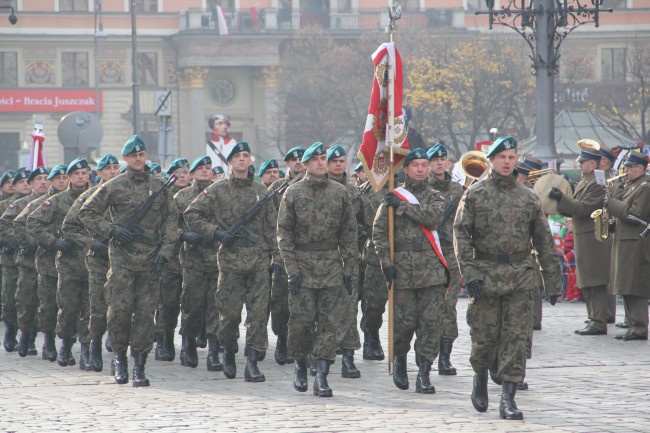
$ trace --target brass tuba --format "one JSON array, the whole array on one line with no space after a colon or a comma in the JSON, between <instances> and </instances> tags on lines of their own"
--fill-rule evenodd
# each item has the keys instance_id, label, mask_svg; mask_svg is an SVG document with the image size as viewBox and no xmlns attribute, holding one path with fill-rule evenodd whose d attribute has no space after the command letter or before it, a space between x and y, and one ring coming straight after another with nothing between
<instances>
[{"instance_id":1,"label":"brass tuba","mask_svg":"<svg viewBox=\"0 0 650 433\"><path fill-rule=\"evenodd\" d=\"M473 183L479 179L486 171L488 167L488 160L484 152L473 150L465 153L461 156L459 161L462 170L466 176L465 185L464 183L465 188L469 187Z\"/></svg>"},{"instance_id":2,"label":"brass tuba","mask_svg":"<svg viewBox=\"0 0 650 433\"><path fill-rule=\"evenodd\" d=\"M610 237L609 227L612 222L610 216L605 207L598 209L592 212L590 216L594 219L595 227L594 235L597 240L603 242L607 241ZM626 173L607 179L606 188L606 195L611 196L613 185L620 180L626 180Z\"/></svg>"}]
</instances>

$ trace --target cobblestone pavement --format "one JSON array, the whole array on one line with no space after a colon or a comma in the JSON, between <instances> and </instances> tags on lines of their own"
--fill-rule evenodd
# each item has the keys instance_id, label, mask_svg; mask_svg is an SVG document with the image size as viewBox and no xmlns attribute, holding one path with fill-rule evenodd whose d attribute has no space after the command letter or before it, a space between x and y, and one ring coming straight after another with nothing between
<instances>
[{"instance_id":1,"label":"cobblestone pavement","mask_svg":"<svg viewBox=\"0 0 650 433\"><path fill-rule=\"evenodd\" d=\"M398 391L386 371L386 362L363 361L359 351L355 360L362 373L362 379L341 379L340 359L332 366L329 381L334 393L333 399L312 397L312 382L308 393L302 394L292 389L293 365L278 366L273 359L275 338L269 330L271 344L266 360L259 364L268 381L264 383L245 383L243 379L244 359L241 350L237 360L238 378L227 380L221 372L207 372L205 366L206 350L199 349L200 363L197 369L181 367L178 358L172 363L149 360L145 369L152 385L149 389L115 385L108 372L109 354L104 354L105 372L81 372L77 366L64 368L40 359L41 336L36 340L40 356L23 358L0 349L0 431L151 431L322 432L492 432L650 432L650 346L647 341L623 342L612 337L622 331L610 324L607 336L576 336L573 331L584 326L585 308L583 304L544 304L543 330L535 332L533 358L529 363L527 379L531 390L518 392L516 400L525 417L525 421L503 421L498 416L499 386L489 383L490 408L482 415L473 409L469 398L473 373L468 363L469 333L464 318L467 302L461 298L458 308L461 335L455 344L451 359L460 374L445 378L433 371L431 377L437 391L433 396L414 393L416 369L412 351L409 355L410 391ZM386 350L387 334L383 328L382 341ZM623 311L619 304L617 321L621 322ZM79 348L77 343L73 352L77 360Z\"/></svg>"}]
</instances>

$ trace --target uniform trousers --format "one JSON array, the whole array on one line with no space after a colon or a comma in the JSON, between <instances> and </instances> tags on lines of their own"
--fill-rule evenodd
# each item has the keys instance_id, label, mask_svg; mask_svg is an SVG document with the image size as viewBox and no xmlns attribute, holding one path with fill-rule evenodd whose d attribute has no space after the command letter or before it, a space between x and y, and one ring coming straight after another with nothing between
<instances>
[{"instance_id":1,"label":"uniform trousers","mask_svg":"<svg viewBox=\"0 0 650 433\"><path fill-rule=\"evenodd\" d=\"M363 285L361 307L362 313L362 317L360 325L361 329L364 333L380 329L383 323L383 316L388 298L388 292L386 282L381 270L379 263L366 263L365 275Z\"/></svg>"},{"instance_id":2,"label":"uniform trousers","mask_svg":"<svg viewBox=\"0 0 650 433\"><path fill-rule=\"evenodd\" d=\"M57 276L38 273L38 287L37 291L39 303L38 310L38 317L39 329L45 333L54 333L56 328L58 311L57 298Z\"/></svg>"},{"instance_id":3,"label":"uniform trousers","mask_svg":"<svg viewBox=\"0 0 650 433\"><path fill-rule=\"evenodd\" d=\"M406 356L411 347L412 336L417 335L416 353L424 360L431 362L438 356L440 340L442 335L442 324L445 306L446 285L436 285L413 289L395 289L394 298L394 333L393 340L395 356L400 357Z\"/></svg>"},{"instance_id":4,"label":"uniform trousers","mask_svg":"<svg viewBox=\"0 0 650 433\"><path fill-rule=\"evenodd\" d=\"M355 264L352 271L352 294L348 295L346 289L342 287L342 294L339 299L340 303L339 308L340 319L337 328L337 342L341 348L346 349L357 350L361 347L359 334L357 325L358 307L358 290L359 274L358 269L359 265Z\"/></svg>"},{"instance_id":5,"label":"uniform trousers","mask_svg":"<svg viewBox=\"0 0 650 433\"><path fill-rule=\"evenodd\" d=\"M2 314L4 323L9 326L17 326L17 316L15 295L17 286L18 274L18 268L14 265L3 265L2 282L2 292L1 296L2 302Z\"/></svg>"},{"instance_id":6,"label":"uniform trousers","mask_svg":"<svg viewBox=\"0 0 650 433\"><path fill-rule=\"evenodd\" d=\"M624 306L626 315L629 325L628 332L637 334L641 336L648 336L648 331L649 318L648 309L648 297L644 297L629 295L623 295Z\"/></svg>"},{"instance_id":7,"label":"uniform trousers","mask_svg":"<svg viewBox=\"0 0 650 433\"><path fill-rule=\"evenodd\" d=\"M57 293L56 297L58 306L58 311L56 329L57 336L60 338L73 338L79 331L79 339L81 343L89 344L91 340L91 335L88 327L90 314L88 279L87 274L81 275L75 275L67 271L59 273L58 278Z\"/></svg>"},{"instance_id":8,"label":"uniform trousers","mask_svg":"<svg viewBox=\"0 0 650 433\"><path fill-rule=\"evenodd\" d=\"M18 266L18 274L17 287L15 296L16 302L17 320L18 328L25 333L30 333L35 330L38 307L38 297L37 292L38 282L37 274L34 268L22 266Z\"/></svg>"}]
</instances>

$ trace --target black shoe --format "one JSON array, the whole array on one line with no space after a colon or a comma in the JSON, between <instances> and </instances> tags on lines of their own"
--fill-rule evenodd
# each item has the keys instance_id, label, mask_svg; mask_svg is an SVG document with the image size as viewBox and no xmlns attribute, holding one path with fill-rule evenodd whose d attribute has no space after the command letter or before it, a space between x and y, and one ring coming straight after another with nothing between
<instances>
[{"instance_id":1,"label":"black shoe","mask_svg":"<svg viewBox=\"0 0 650 433\"><path fill-rule=\"evenodd\" d=\"M235 343L228 343L224 345L224 352L223 371L225 376L229 379L234 379L236 376L235 348Z\"/></svg>"},{"instance_id":2,"label":"black shoe","mask_svg":"<svg viewBox=\"0 0 650 433\"><path fill-rule=\"evenodd\" d=\"M591 326L587 326L587 327L583 329L578 332L578 335L606 335L606 331L601 330L597 328Z\"/></svg>"},{"instance_id":3,"label":"black shoe","mask_svg":"<svg viewBox=\"0 0 650 433\"><path fill-rule=\"evenodd\" d=\"M370 344L370 337L368 332L364 332L364 340L362 349L363 351L363 359L366 360L374 360L374 357L371 345Z\"/></svg>"},{"instance_id":4,"label":"black shoe","mask_svg":"<svg viewBox=\"0 0 650 433\"><path fill-rule=\"evenodd\" d=\"M62 339L62 340L59 352L57 359L57 362L60 366L65 367L71 365L71 358L73 362L75 360L72 356L71 351L74 341L71 337L66 337Z\"/></svg>"},{"instance_id":5,"label":"black shoe","mask_svg":"<svg viewBox=\"0 0 650 433\"><path fill-rule=\"evenodd\" d=\"M648 340L648 339L647 335L643 336L633 332L632 332L625 334L622 339L624 341L644 340Z\"/></svg>"},{"instance_id":6,"label":"black shoe","mask_svg":"<svg viewBox=\"0 0 650 433\"><path fill-rule=\"evenodd\" d=\"M114 372L115 379L116 384L124 384L128 383L129 379L128 374L128 363L126 353L126 349L114 354L115 374Z\"/></svg>"},{"instance_id":7,"label":"black shoe","mask_svg":"<svg viewBox=\"0 0 650 433\"><path fill-rule=\"evenodd\" d=\"M79 366L80 370L89 371L90 371L90 345L85 343L80 343L80 357Z\"/></svg>"},{"instance_id":8,"label":"black shoe","mask_svg":"<svg viewBox=\"0 0 650 433\"><path fill-rule=\"evenodd\" d=\"M534 325L533 328L533 330L537 330L538 331L542 329L541 325Z\"/></svg>"},{"instance_id":9,"label":"black shoe","mask_svg":"<svg viewBox=\"0 0 650 433\"><path fill-rule=\"evenodd\" d=\"M17 327L14 325L5 324L5 332L3 344L6 352L12 352L15 350L17 343L16 339L17 331Z\"/></svg>"},{"instance_id":10,"label":"black shoe","mask_svg":"<svg viewBox=\"0 0 650 433\"><path fill-rule=\"evenodd\" d=\"M92 338L90 349L90 370L97 372L101 372L103 369L102 346L102 335L99 335Z\"/></svg>"},{"instance_id":11,"label":"black shoe","mask_svg":"<svg viewBox=\"0 0 650 433\"><path fill-rule=\"evenodd\" d=\"M374 358L379 361L384 360L385 356L382 348L381 343L379 336L379 330L370 330L371 340L371 344Z\"/></svg>"},{"instance_id":12,"label":"black shoe","mask_svg":"<svg viewBox=\"0 0 650 433\"><path fill-rule=\"evenodd\" d=\"M617 327L625 329L629 328L629 323L626 321L614 325Z\"/></svg>"},{"instance_id":13,"label":"black shoe","mask_svg":"<svg viewBox=\"0 0 650 433\"><path fill-rule=\"evenodd\" d=\"M42 353L43 359L47 359L48 361L53 362L57 360L57 355L58 355L55 344L55 337L53 332L46 332L44 338L43 355Z\"/></svg>"},{"instance_id":14,"label":"black shoe","mask_svg":"<svg viewBox=\"0 0 650 433\"><path fill-rule=\"evenodd\" d=\"M529 388L528 383L524 381L522 382L517 384L517 390L520 391L528 390Z\"/></svg>"},{"instance_id":15,"label":"black shoe","mask_svg":"<svg viewBox=\"0 0 650 433\"><path fill-rule=\"evenodd\" d=\"M405 390L409 389L409 384L407 372L406 361L406 356L399 356L395 355L394 360L394 364L393 381L398 389Z\"/></svg>"},{"instance_id":16,"label":"black shoe","mask_svg":"<svg viewBox=\"0 0 650 433\"><path fill-rule=\"evenodd\" d=\"M301 360L296 360L295 363L294 381L293 384L294 388L299 392L305 392L308 390L307 373L307 362L306 358Z\"/></svg>"},{"instance_id":17,"label":"black shoe","mask_svg":"<svg viewBox=\"0 0 650 433\"><path fill-rule=\"evenodd\" d=\"M22 331L21 330L21 334L17 348L18 355L21 357L26 357L29 348L30 334L30 333Z\"/></svg>"},{"instance_id":18,"label":"black shoe","mask_svg":"<svg viewBox=\"0 0 650 433\"><path fill-rule=\"evenodd\" d=\"M208 338L208 354L206 360L207 367L207 371L223 371L223 366L219 359L219 342L217 338L218 337L210 336Z\"/></svg>"},{"instance_id":19,"label":"black shoe","mask_svg":"<svg viewBox=\"0 0 650 433\"><path fill-rule=\"evenodd\" d=\"M206 331L205 327L203 327L200 332L199 336L196 339L196 347L201 348L206 348L208 343L207 338Z\"/></svg>"},{"instance_id":20,"label":"black shoe","mask_svg":"<svg viewBox=\"0 0 650 433\"><path fill-rule=\"evenodd\" d=\"M110 368L110 376L115 376L116 367L115 366L115 358L113 357L111 357Z\"/></svg>"},{"instance_id":21,"label":"black shoe","mask_svg":"<svg viewBox=\"0 0 650 433\"><path fill-rule=\"evenodd\" d=\"M154 353L154 359L157 361L162 361L163 359L163 334L159 333L156 337L156 343Z\"/></svg>"},{"instance_id":22,"label":"black shoe","mask_svg":"<svg viewBox=\"0 0 650 433\"><path fill-rule=\"evenodd\" d=\"M276 347L274 357L277 364L281 365L285 365L287 356L287 333L281 333L277 335Z\"/></svg>"},{"instance_id":23,"label":"black shoe","mask_svg":"<svg viewBox=\"0 0 650 433\"><path fill-rule=\"evenodd\" d=\"M160 360L170 362L174 361L175 357L174 334L174 330L164 331L163 338L162 351Z\"/></svg>"},{"instance_id":24,"label":"black shoe","mask_svg":"<svg viewBox=\"0 0 650 433\"><path fill-rule=\"evenodd\" d=\"M422 359L420 360L419 371L416 380L416 393L429 394L435 394L435 387L431 384L430 379L430 372L432 363Z\"/></svg>"},{"instance_id":25,"label":"black shoe","mask_svg":"<svg viewBox=\"0 0 650 433\"><path fill-rule=\"evenodd\" d=\"M245 368L244 375L245 382L264 382L265 378L264 374L260 372L257 363L260 352L252 348L249 348L249 353L246 364Z\"/></svg>"},{"instance_id":26,"label":"black shoe","mask_svg":"<svg viewBox=\"0 0 650 433\"><path fill-rule=\"evenodd\" d=\"M147 353L143 351L133 351L132 354L134 359L133 378L133 387L146 387L150 386L150 381L146 378L145 373L145 366L147 357Z\"/></svg>"},{"instance_id":27,"label":"black shoe","mask_svg":"<svg viewBox=\"0 0 650 433\"><path fill-rule=\"evenodd\" d=\"M29 346L27 354L29 356L34 356L38 355L37 348L36 350L35 344L35 340L37 335L37 331L35 328L30 334L30 339Z\"/></svg>"},{"instance_id":28,"label":"black shoe","mask_svg":"<svg viewBox=\"0 0 650 433\"><path fill-rule=\"evenodd\" d=\"M450 356L453 346L453 340L444 338L440 342L440 352L438 358L438 375L457 375L457 371L450 362Z\"/></svg>"},{"instance_id":29,"label":"black shoe","mask_svg":"<svg viewBox=\"0 0 650 433\"><path fill-rule=\"evenodd\" d=\"M198 358L196 342L196 338L192 336L183 336L182 343L180 358L180 362L182 366L188 366L186 367L196 368L198 364Z\"/></svg>"},{"instance_id":30,"label":"black shoe","mask_svg":"<svg viewBox=\"0 0 650 433\"><path fill-rule=\"evenodd\" d=\"M616 335L615 338L615 339L619 340L623 340L630 332L626 332L626 333Z\"/></svg>"},{"instance_id":31,"label":"black shoe","mask_svg":"<svg viewBox=\"0 0 650 433\"><path fill-rule=\"evenodd\" d=\"M516 384L512 382L504 382L502 388L502 394L499 409L500 416L502 419L517 420L523 420L523 413L518 409L514 400L517 388Z\"/></svg>"},{"instance_id":32,"label":"black shoe","mask_svg":"<svg viewBox=\"0 0 650 433\"><path fill-rule=\"evenodd\" d=\"M329 373L329 361L319 357L316 361L317 368L317 372L314 384L313 395L320 397L332 397L333 395L332 390L329 386L327 382L327 377Z\"/></svg>"},{"instance_id":33,"label":"black shoe","mask_svg":"<svg viewBox=\"0 0 650 433\"><path fill-rule=\"evenodd\" d=\"M113 352L109 337L108 332L106 335L105 344L105 348L107 352Z\"/></svg>"},{"instance_id":34,"label":"black shoe","mask_svg":"<svg viewBox=\"0 0 650 433\"><path fill-rule=\"evenodd\" d=\"M486 412L488 408L488 391L487 387L488 377L488 372L489 371L485 370L480 373L475 373L473 380L473 387L471 397L472 404L475 409L479 412Z\"/></svg>"},{"instance_id":35,"label":"black shoe","mask_svg":"<svg viewBox=\"0 0 650 433\"><path fill-rule=\"evenodd\" d=\"M317 373L317 369L316 358L313 354L314 353L307 354L307 358L309 366L310 375L315 377Z\"/></svg>"},{"instance_id":36,"label":"black shoe","mask_svg":"<svg viewBox=\"0 0 650 433\"><path fill-rule=\"evenodd\" d=\"M498 385L502 385L502 381L500 377L498 375L498 360L495 356L495 359L489 369L489 374L491 379L494 383Z\"/></svg>"},{"instance_id":37,"label":"black shoe","mask_svg":"<svg viewBox=\"0 0 650 433\"><path fill-rule=\"evenodd\" d=\"M361 378L361 373L357 368L354 363L354 350L350 349L343 349L342 363L342 367L341 376L344 378Z\"/></svg>"}]
</instances>

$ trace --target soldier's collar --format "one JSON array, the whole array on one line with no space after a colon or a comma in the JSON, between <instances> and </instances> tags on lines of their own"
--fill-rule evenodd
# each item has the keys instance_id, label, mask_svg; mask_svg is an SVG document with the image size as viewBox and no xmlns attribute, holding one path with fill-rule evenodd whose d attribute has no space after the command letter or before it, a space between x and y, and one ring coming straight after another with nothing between
<instances>
[{"instance_id":1,"label":"soldier's collar","mask_svg":"<svg viewBox=\"0 0 650 433\"><path fill-rule=\"evenodd\" d=\"M404 186L407 190L412 191L417 191L426 188L428 181L428 179L422 180L418 180L412 179L407 176L406 175Z\"/></svg>"},{"instance_id":2,"label":"soldier's collar","mask_svg":"<svg viewBox=\"0 0 650 433\"><path fill-rule=\"evenodd\" d=\"M516 184L516 179L514 175L507 176L503 176L497 173L490 169L490 177L495 184L501 187L510 188L514 187Z\"/></svg>"},{"instance_id":3,"label":"soldier's collar","mask_svg":"<svg viewBox=\"0 0 650 433\"><path fill-rule=\"evenodd\" d=\"M320 186L325 185L329 181L329 177L326 172L322 179L317 179L309 174L310 173L305 173L304 177L303 178L307 183L308 185L313 186Z\"/></svg>"},{"instance_id":4,"label":"soldier's collar","mask_svg":"<svg viewBox=\"0 0 650 433\"><path fill-rule=\"evenodd\" d=\"M194 180L194 184L196 188L200 191L201 191L211 185L212 183L210 180L206 181L202 181Z\"/></svg>"},{"instance_id":5,"label":"soldier's collar","mask_svg":"<svg viewBox=\"0 0 650 433\"><path fill-rule=\"evenodd\" d=\"M137 171L127 168L125 173L128 178L132 180L139 181L144 181L148 180L150 176L150 172L147 170Z\"/></svg>"}]
</instances>

